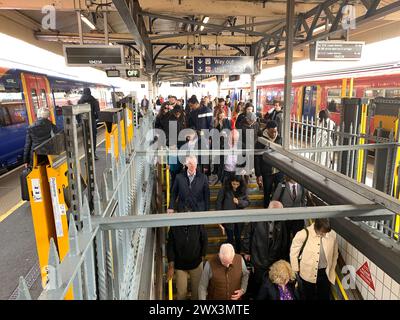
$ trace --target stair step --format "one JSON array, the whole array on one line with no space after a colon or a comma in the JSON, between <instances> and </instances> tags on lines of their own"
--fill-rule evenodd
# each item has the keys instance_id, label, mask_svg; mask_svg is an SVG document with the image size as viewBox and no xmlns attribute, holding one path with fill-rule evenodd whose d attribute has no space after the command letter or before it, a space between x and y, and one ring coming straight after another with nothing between
<instances>
[{"instance_id":1,"label":"stair step","mask_svg":"<svg viewBox=\"0 0 400 320\"><path fill-rule=\"evenodd\" d=\"M222 186L220 183L215 185L210 185L209 188L211 190L216 190L216 189L218 190L222 188ZM252 183L248 184L248 189L258 189L258 185L255 183Z\"/></svg>"}]
</instances>

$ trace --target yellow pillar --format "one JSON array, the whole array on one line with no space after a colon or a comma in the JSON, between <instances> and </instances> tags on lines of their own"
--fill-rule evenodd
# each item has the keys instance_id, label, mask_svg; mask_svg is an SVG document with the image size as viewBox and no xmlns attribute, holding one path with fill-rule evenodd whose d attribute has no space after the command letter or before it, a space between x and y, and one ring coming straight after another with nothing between
<instances>
[{"instance_id":1,"label":"yellow pillar","mask_svg":"<svg viewBox=\"0 0 400 320\"><path fill-rule=\"evenodd\" d=\"M394 179L394 192L395 192L394 196L399 199L400 199L399 185L400 155L400 149L398 145L396 148L396 158L395 162ZM395 234L395 238L398 239L400 230L400 214L399 212L396 216L394 229L397 234L396 236ZM399 142L399 117L398 117L395 123L395 132L396 142Z\"/></svg>"},{"instance_id":2,"label":"yellow pillar","mask_svg":"<svg viewBox=\"0 0 400 320\"><path fill-rule=\"evenodd\" d=\"M342 98L347 97L347 79L342 79L341 95Z\"/></svg>"},{"instance_id":3,"label":"yellow pillar","mask_svg":"<svg viewBox=\"0 0 400 320\"><path fill-rule=\"evenodd\" d=\"M361 116L361 121L360 126L361 124L360 133L362 134L366 134L367 120L368 122L367 113L367 104L362 104L361 111L362 109ZM357 181L361 183L362 177L363 167L363 163L364 155L366 151L364 150L360 150L359 153L358 157L357 174ZM360 138L359 143L361 145L365 144L365 138Z\"/></svg>"},{"instance_id":4,"label":"yellow pillar","mask_svg":"<svg viewBox=\"0 0 400 320\"><path fill-rule=\"evenodd\" d=\"M350 78L349 91L348 97L351 98L353 97L353 90L354 78Z\"/></svg>"}]
</instances>

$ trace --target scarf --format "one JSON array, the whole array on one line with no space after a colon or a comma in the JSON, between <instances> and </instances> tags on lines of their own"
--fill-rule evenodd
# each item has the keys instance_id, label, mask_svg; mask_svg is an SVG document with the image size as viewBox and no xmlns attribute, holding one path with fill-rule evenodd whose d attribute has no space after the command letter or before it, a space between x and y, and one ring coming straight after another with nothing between
<instances>
[{"instance_id":1,"label":"scarf","mask_svg":"<svg viewBox=\"0 0 400 320\"><path fill-rule=\"evenodd\" d=\"M275 141L278 136L277 134L275 137L275 138L270 137L269 132L268 134L268 130L264 130L263 132L263 136L272 142L276 142Z\"/></svg>"}]
</instances>

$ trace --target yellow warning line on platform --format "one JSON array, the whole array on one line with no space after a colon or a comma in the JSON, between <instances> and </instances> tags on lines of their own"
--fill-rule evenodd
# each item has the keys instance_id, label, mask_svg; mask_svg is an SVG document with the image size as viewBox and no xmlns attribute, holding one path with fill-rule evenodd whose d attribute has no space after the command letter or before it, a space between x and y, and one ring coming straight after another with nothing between
<instances>
[{"instance_id":1,"label":"yellow warning line on platform","mask_svg":"<svg viewBox=\"0 0 400 320\"><path fill-rule=\"evenodd\" d=\"M27 201L21 200L20 202L15 205L15 206L8 210L5 214L1 215L0 216L0 222L4 221L5 219L13 213L25 203Z\"/></svg>"}]
</instances>

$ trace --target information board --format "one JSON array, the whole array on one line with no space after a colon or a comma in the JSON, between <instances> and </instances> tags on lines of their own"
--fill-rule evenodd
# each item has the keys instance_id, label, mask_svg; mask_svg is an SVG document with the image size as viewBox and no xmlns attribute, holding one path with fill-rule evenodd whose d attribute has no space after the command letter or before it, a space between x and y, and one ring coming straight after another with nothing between
<instances>
[{"instance_id":1,"label":"information board","mask_svg":"<svg viewBox=\"0 0 400 320\"><path fill-rule=\"evenodd\" d=\"M66 59L66 65L71 66L111 66L120 65L124 64L124 59L123 46L92 45L65 45L63 46L65 61Z\"/></svg>"},{"instance_id":2,"label":"information board","mask_svg":"<svg viewBox=\"0 0 400 320\"><path fill-rule=\"evenodd\" d=\"M254 73L254 56L229 56L217 57L219 56L211 57L200 56L198 57L194 57L194 61L193 72L196 75L231 75L250 74Z\"/></svg>"},{"instance_id":3,"label":"information board","mask_svg":"<svg viewBox=\"0 0 400 320\"><path fill-rule=\"evenodd\" d=\"M361 59L362 55L362 51L365 43L357 41L316 41L315 45L310 46L310 60L314 61L356 61Z\"/></svg>"}]
</instances>

